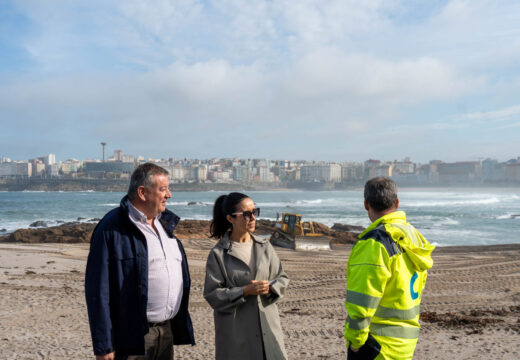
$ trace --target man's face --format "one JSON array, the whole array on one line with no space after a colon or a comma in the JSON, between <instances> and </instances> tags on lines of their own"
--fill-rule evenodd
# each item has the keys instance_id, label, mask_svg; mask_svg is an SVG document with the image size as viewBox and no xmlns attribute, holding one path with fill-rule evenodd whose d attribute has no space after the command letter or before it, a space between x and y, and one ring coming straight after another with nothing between
<instances>
[{"instance_id":1,"label":"man's face","mask_svg":"<svg viewBox=\"0 0 520 360\"><path fill-rule=\"evenodd\" d=\"M169 183L167 175L154 175L154 184L145 189L146 206L148 210L149 214L146 214L154 217L165 211L166 207L166 203L168 199L172 197L168 187Z\"/></svg>"}]
</instances>

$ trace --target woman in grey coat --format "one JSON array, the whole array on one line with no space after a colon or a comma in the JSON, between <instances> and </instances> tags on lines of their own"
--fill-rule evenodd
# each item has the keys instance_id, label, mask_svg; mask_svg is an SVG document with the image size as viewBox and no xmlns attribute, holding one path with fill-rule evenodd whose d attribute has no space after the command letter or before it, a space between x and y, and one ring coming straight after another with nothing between
<instances>
[{"instance_id":1,"label":"woman in grey coat","mask_svg":"<svg viewBox=\"0 0 520 360\"><path fill-rule=\"evenodd\" d=\"M283 296L289 281L273 248L267 240L255 238L252 233L255 229L255 222L260 210L248 196L240 193L232 193L223 195L216 200L213 211L213 220L211 224L211 236L220 239L208 256L204 289L204 297L214 310L216 358L218 360L248 359L253 360L270 360L287 359L280 322L278 310L276 303Z\"/></svg>"}]
</instances>

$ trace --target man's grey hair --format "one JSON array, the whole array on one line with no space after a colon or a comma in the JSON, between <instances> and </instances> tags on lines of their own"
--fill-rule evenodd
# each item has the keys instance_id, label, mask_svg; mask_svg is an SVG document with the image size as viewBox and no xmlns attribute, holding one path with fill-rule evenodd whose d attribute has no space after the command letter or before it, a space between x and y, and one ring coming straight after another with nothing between
<instances>
[{"instance_id":1,"label":"man's grey hair","mask_svg":"<svg viewBox=\"0 0 520 360\"><path fill-rule=\"evenodd\" d=\"M379 211L384 211L389 209L395 206L398 198L397 195L397 186L394 181L386 177L378 177L370 179L366 183L364 189L364 199L374 210Z\"/></svg>"},{"instance_id":2,"label":"man's grey hair","mask_svg":"<svg viewBox=\"0 0 520 360\"><path fill-rule=\"evenodd\" d=\"M155 164L151 163L146 163L138 166L132 173L129 187L127 195L130 200L133 200L137 195L137 191L140 186L147 188L154 184L154 175L167 175L169 174L167 170Z\"/></svg>"}]
</instances>

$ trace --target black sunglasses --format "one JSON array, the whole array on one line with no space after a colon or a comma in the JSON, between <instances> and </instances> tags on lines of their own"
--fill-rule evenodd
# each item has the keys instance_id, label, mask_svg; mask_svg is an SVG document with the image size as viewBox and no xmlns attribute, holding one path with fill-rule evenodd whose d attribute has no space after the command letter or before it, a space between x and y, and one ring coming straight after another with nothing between
<instances>
[{"instance_id":1,"label":"black sunglasses","mask_svg":"<svg viewBox=\"0 0 520 360\"><path fill-rule=\"evenodd\" d=\"M241 215L245 218L248 219L252 219L253 214L255 217L255 218L259 217L260 213L260 208L254 208L256 209L240 212L233 213L230 215Z\"/></svg>"}]
</instances>

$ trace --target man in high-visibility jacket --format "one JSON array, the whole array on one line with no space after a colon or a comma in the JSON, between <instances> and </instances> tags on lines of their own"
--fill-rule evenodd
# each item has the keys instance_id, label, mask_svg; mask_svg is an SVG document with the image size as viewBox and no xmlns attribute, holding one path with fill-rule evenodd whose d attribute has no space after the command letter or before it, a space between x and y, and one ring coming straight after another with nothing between
<instances>
[{"instance_id":1,"label":"man in high-visibility jacket","mask_svg":"<svg viewBox=\"0 0 520 360\"><path fill-rule=\"evenodd\" d=\"M371 179L366 183L364 191L364 204L372 224L360 235L350 254L347 265L347 280L346 307L348 315L345 324L345 336L347 343L349 360L362 359L412 359L417 342L420 328L419 321L421 296L426 282L427 272L433 265L431 254L434 248L412 225L407 222L405 212L397 210L399 206L396 184L390 179L381 177Z\"/></svg>"}]
</instances>

